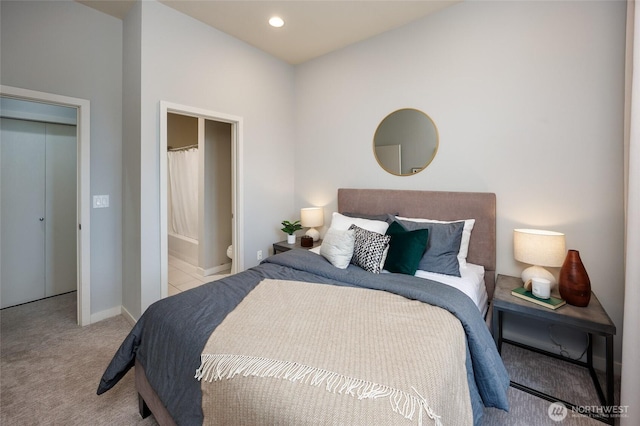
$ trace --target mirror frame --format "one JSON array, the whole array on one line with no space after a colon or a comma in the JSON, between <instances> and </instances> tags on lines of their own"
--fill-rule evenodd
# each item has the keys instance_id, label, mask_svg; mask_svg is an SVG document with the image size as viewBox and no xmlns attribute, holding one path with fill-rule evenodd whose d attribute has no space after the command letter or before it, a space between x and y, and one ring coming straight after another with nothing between
<instances>
[{"instance_id":1,"label":"mirror frame","mask_svg":"<svg viewBox=\"0 0 640 426\"><path fill-rule=\"evenodd\" d=\"M386 115L380 122L376 128L373 138L373 153L377 163L387 173L397 176L412 176L418 174L427 168L433 161L437 154L439 147L439 131L433 119L427 114L422 111L415 108L400 108ZM435 133L435 145L432 156L426 159L425 163L419 170L408 173L396 173L387 169L382 163L378 157L376 150L376 135L385 121L390 117L402 111L414 111L423 115L432 125Z\"/></svg>"}]
</instances>

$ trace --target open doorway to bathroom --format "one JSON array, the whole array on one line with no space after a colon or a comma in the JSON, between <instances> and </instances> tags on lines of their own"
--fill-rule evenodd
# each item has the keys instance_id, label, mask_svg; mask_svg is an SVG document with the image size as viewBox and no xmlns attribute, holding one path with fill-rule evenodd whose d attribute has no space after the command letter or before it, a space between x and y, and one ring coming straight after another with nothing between
<instances>
[{"instance_id":1,"label":"open doorway to bathroom","mask_svg":"<svg viewBox=\"0 0 640 426\"><path fill-rule=\"evenodd\" d=\"M167 123L167 191L169 295L197 286L218 276L230 274L232 260L227 254L228 248L232 247L231 222L232 158L231 154L232 138L231 124L169 112Z\"/></svg>"},{"instance_id":2,"label":"open doorway to bathroom","mask_svg":"<svg viewBox=\"0 0 640 426\"><path fill-rule=\"evenodd\" d=\"M162 285L162 296L171 295L241 270L242 266L238 244L241 240L238 236L240 190L241 119L183 106L161 102L161 221Z\"/></svg>"}]
</instances>

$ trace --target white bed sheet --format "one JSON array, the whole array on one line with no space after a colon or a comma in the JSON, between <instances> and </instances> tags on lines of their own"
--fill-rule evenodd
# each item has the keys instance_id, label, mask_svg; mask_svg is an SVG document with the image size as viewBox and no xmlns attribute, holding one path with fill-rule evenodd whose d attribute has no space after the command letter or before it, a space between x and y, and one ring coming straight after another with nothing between
<instances>
[{"instance_id":1,"label":"white bed sheet","mask_svg":"<svg viewBox=\"0 0 640 426\"><path fill-rule=\"evenodd\" d=\"M470 263L466 263L466 265L460 268L461 277L457 277L420 270L416 272L415 276L420 278L429 279L435 281L454 287L458 289L471 298L478 308L484 318L488 308L488 295L485 284L484 277L485 271L483 266ZM319 255L320 247L308 250ZM382 273L389 273L383 269Z\"/></svg>"},{"instance_id":2,"label":"white bed sheet","mask_svg":"<svg viewBox=\"0 0 640 426\"><path fill-rule=\"evenodd\" d=\"M418 270L414 276L432 280L457 288L473 300L484 318L487 311L488 305L488 295L486 289L484 278L485 271L483 266L469 263L465 266L460 268L461 277L458 277L434 273L422 270Z\"/></svg>"}]
</instances>

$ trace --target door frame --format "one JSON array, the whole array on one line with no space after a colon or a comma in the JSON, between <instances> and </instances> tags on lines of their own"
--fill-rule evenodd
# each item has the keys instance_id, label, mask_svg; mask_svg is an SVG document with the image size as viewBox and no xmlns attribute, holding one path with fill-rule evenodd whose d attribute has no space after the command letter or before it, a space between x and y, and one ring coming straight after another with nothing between
<instances>
[{"instance_id":1,"label":"door frame","mask_svg":"<svg viewBox=\"0 0 640 426\"><path fill-rule=\"evenodd\" d=\"M0 85L0 95L17 99L76 108L77 112L77 169L76 173L77 179L76 187L77 215L76 243L77 251L77 322L81 327L91 324L91 290L90 281L91 273L90 250L90 186L90 101L85 99L71 97L15 87Z\"/></svg>"},{"instance_id":2,"label":"door frame","mask_svg":"<svg viewBox=\"0 0 640 426\"><path fill-rule=\"evenodd\" d=\"M231 140L232 144L232 239L233 252L232 275L244 269L244 256L243 251L240 247L243 241L244 217L243 201L244 197L242 161L243 157L243 118L227 114L160 100L160 162L159 166L160 188L160 227L161 273L161 298L168 297L168 232L167 191L167 132L168 114L172 113L232 124Z\"/></svg>"}]
</instances>

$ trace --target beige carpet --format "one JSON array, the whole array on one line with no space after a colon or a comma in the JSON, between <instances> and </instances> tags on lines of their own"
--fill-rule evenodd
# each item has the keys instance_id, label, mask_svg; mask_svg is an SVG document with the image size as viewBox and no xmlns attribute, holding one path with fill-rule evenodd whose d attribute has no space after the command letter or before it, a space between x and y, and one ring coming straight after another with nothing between
<instances>
[{"instance_id":1,"label":"beige carpet","mask_svg":"<svg viewBox=\"0 0 640 426\"><path fill-rule=\"evenodd\" d=\"M142 420L139 413L132 371L112 390L101 396L95 395L99 380L110 360L131 327L121 315L83 328L76 325L76 292L2 310L0 316L0 425L157 425L152 417Z\"/></svg>"},{"instance_id":2,"label":"beige carpet","mask_svg":"<svg viewBox=\"0 0 640 426\"><path fill-rule=\"evenodd\" d=\"M132 370L113 389L100 396L95 395L99 379L114 353L131 328L122 315L82 328L75 324L76 307L76 292L0 311L0 425L157 425L152 416L144 420L140 418ZM580 404L591 405L598 402L588 373L583 369L504 344L503 356L510 375L524 383ZM553 422L547 413L550 403L510 387L509 392L511 409L509 413L494 409L485 409L484 425L602 425L603 423L583 417L572 417L571 413L561 422ZM620 388L617 380L616 398Z\"/></svg>"}]
</instances>

